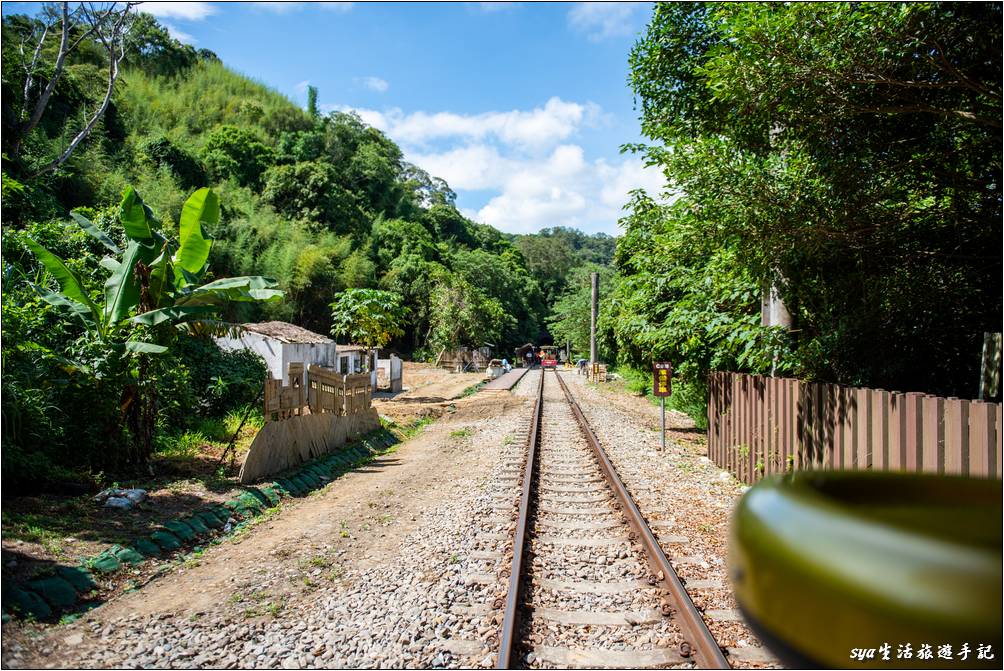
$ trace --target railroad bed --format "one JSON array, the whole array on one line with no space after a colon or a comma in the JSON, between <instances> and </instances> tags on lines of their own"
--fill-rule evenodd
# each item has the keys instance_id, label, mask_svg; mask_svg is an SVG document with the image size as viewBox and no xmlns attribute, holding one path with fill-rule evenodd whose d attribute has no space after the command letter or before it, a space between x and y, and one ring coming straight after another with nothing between
<instances>
[{"instance_id":1,"label":"railroad bed","mask_svg":"<svg viewBox=\"0 0 1004 671\"><path fill-rule=\"evenodd\" d=\"M597 667L655 668L699 665L703 668L729 668L726 661L651 532L557 373L543 372L536 379L537 397L528 437L529 473L521 464L519 474L520 494L505 613L501 628L498 667L560 668Z\"/></svg>"}]
</instances>

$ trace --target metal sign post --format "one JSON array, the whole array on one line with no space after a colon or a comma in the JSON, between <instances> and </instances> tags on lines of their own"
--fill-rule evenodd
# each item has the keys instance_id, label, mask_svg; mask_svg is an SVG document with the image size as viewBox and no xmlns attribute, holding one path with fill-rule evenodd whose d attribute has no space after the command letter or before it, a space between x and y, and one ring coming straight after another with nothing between
<instances>
[{"instance_id":1,"label":"metal sign post","mask_svg":"<svg viewBox=\"0 0 1004 671\"><path fill-rule=\"evenodd\" d=\"M653 394L661 400L661 450L665 452L666 444L665 417L665 407L666 397L670 396L672 392L671 382L672 374L672 366L671 362L653 362L652 368L653 372Z\"/></svg>"}]
</instances>

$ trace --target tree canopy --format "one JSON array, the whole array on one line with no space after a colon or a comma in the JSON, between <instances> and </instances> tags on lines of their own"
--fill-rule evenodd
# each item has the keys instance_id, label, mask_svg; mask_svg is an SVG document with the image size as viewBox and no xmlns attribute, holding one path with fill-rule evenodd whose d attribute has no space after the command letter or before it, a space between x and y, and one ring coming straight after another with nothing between
<instances>
[{"instance_id":1,"label":"tree canopy","mask_svg":"<svg viewBox=\"0 0 1004 671\"><path fill-rule=\"evenodd\" d=\"M368 348L383 348L394 338L403 335L402 323L407 313L400 295L393 292L373 289L347 289L339 294L332 304L332 335L345 338L350 342L361 344Z\"/></svg>"},{"instance_id":2,"label":"tree canopy","mask_svg":"<svg viewBox=\"0 0 1004 671\"><path fill-rule=\"evenodd\" d=\"M776 370L809 378L888 388L969 395L975 385L982 332L999 328L1001 309L1001 5L989 3L852 3L760 4L686 3L657 5L651 23L630 54L631 82L651 145L632 147L666 172L675 202L668 205L637 196L615 258L623 275L616 332L625 355L638 362L650 357L670 357L692 367L693 380L712 366L760 372ZM776 286L796 320L791 332L760 327L756 308L763 288Z\"/></svg>"}]
</instances>

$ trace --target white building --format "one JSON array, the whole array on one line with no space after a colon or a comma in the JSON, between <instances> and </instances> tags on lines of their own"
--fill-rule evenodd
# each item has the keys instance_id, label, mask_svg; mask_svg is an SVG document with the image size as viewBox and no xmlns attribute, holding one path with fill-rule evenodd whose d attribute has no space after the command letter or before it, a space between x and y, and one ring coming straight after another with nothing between
<instances>
[{"instance_id":1,"label":"white building","mask_svg":"<svg viewBox=\"0 0 1004 671\"><path fill-rule=\"evenodd\" d=\"M243 324L244 332L239 338L227 337L215 338L216 342L221 349L230 350L248 349L257 353L263 357L273 378L282 380L284 385L288 385L287 371L289 363L304 363L304 370L311 363L335 369L342 374L357 373L365 370L366 352L364 347L355 345L338 345L330 338L286 322L273 321L260 323Z\"/></svg>"}]
</instances>

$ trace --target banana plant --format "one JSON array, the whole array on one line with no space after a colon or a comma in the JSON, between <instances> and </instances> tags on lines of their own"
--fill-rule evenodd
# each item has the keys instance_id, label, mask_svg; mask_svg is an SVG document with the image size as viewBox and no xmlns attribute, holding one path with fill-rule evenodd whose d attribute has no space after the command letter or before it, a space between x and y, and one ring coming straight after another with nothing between
<instances>
[{"instance_id":1,"label":"banana plant","mask_svg":"<svg viewBox=\"0 0 1004 671\"><path fill-rule=\"evenodd\" d=\"M28 247L58 283L60 290L54 291L29 283L45 301L82 321L94 338L131 352L157 354L167 350L161 345L131 338L139 325L154 326L167 323L186 331L206 330L207 320L229 302L278 301L284 295L274 280L256 275L219 279L202 285L213 240L204 227L218 224L220 216L219 198L210 188L199 189L188 198L181 212L178 241L169 239L156 229L152 212L132 187L126 187L119 208L119 217L127 242L124 250L92 222L77 213L71 213L73 220L114 255L104 257L99 264L110 273L104 284L103 302L93 301L80 279L60 258L32 239L25 241Z\"/></svg>"}]
</instances>

